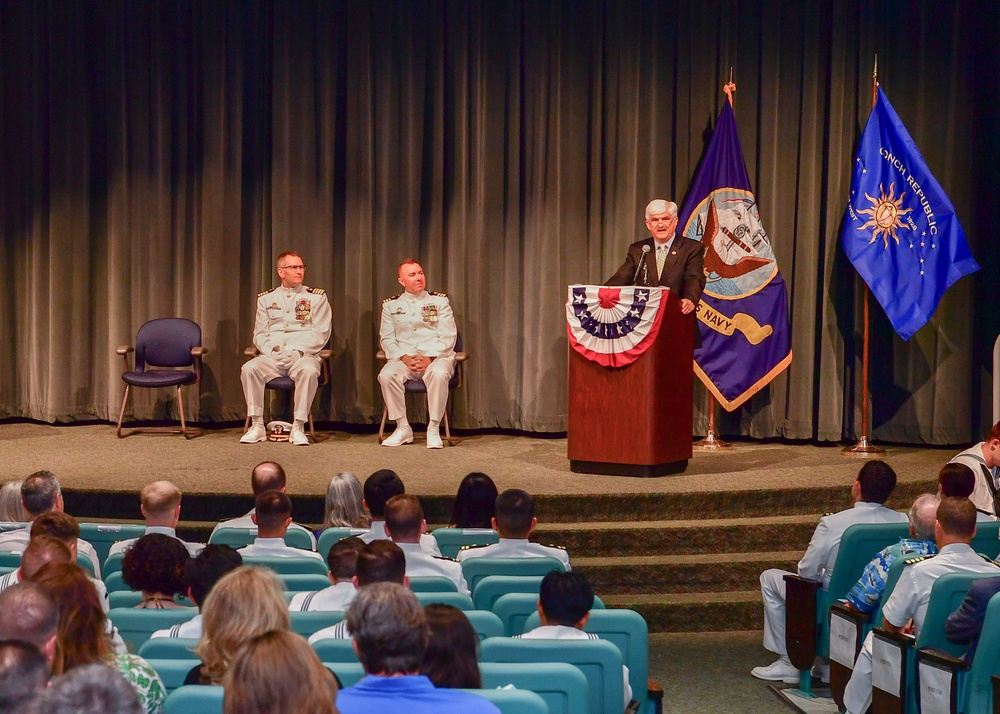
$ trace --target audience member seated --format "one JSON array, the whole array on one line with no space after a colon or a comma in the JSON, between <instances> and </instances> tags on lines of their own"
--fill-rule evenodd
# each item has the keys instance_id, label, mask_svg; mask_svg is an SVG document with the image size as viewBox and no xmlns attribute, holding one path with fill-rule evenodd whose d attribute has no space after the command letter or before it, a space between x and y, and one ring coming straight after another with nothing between
<instances>
[{"instance_id":1,"label":"audience member seated","mask_svg":"<svg viewBox=\"0 0 1000 714\"><path fill-rule=\"evenodd\" d=\"M229 664L233 662L240 647L256 636L272 630L290 630L289 612L277 577L267 569L242 566L223 576L207 596L202 610L203 632L195 652L203 662L189 672L184 684L222 684Z\"/></svg>"},{"instance_id":2,"label":"audience member seated","mask_svg":"<svg viewBox=\"0 0 1000 714\"><path fill-rule=\"evenodd\" d=\"M181 541L169 536L156 533L142 536L125 552L122 562L122 578L125 584L134 591L142 591L142 600L134 607L142 609L171 609L185 607L175 602L174 596L186 594L185 569L190 557L189 551Z\"/></svg>"},{"instance_id":3,"label":"audience member seated","mask_svg":"<svg viewBox=\"0 0 1000 714\"><path fill-rule=\"evenodd\" d=\"M443 604L431 604L424 607L429 629L429 640L422 659L420 672L429 678L436 687L467 689L478 689L482 687L482 680L478 662L479 637L464 613L454 606Z\"/></svg>"},{"instance_id":4,"label":"audience member seated","mask_svg":"<svg viewBox=\"0 0 1000 714\"><path fill-rule=\"evenodd\" d=\"M21 499L21 488L24 480L13 480L4 483L0 489L0 522L15 523L22 523L27 522L27 513L24 508Z\"/></svg>"},{"instance_id":5,"label":"audience member seated","mask_svg":"<svg viewBox=\"0 0 1000 714\"><path fill-rule=\"evenodd\" d=\"M204 548L204 544L185 542L177 537L176 531L181 509L182 492L176 485L168 481L158 481L147 485L140 492L140 509L146 524L145 535L160 534L178 540L189 552L192 556L196 555ZM124 551L133 545L137 539L128 539L111 544L109 555Z\"/></svg>"},{"instance_id":6,"label":"audience member seated","mask_svg":"<svg viewBox=\"0 0 1000 714\"><path fill-rule=\"evenodd\" d=\"M454 560L429 555L420 548L420 536L426 532L426 523L420 502L415 496L403 494L394 497L387 503L385 513L385 530L395 544L399 546L406 558L406 573L408 577L427 576L442 576L454 581L459 594L470 595L460 564Z\"/></svg>"},{"instance_id":7,"label":"audience member seated","mask_svg":"<svg viewBox=\"0 0 1000 714\"><path fill-rule=\"evenodd\" d=\"M583 630L589 618L594 599L594 593L585 576L579 573L551 571L543 579L540 589L538 610L541 626L515 637L526 639L578 640L599 639L597 635ZM628 667L623 665L624 687L624 705L627 707L632 698Z\"/></svg>"},{"instance_id":8,"label":"audience member seated","mask_svg":"<svg viewBox=\"0 0 1000 714\"><path fill-rule=\"evenodd\" d=\"M84 542L79 539L80 529L79 525L74 518L62 512L51 511L41 515L33 522L29 542L42 535L56 538L68 547L71 556L70 561L76 564L77 560L79 543ZM109 605L106 587L102 579L88 576L97 591L104 611L108 611ZM23 578L28 579L31 575L27 574Z\"/></svg>"},{"instance_id":9,"label":"audience member seated","mask_svg":"<svg viewBox=\"0 0 1000 714\"><path fill-rule=\"evenodd\" d=\"M268 490L277 490L286 494L286 474L281 465L272 461L266 461L255 466L251 474L251 487L254 498ZM256 527L252 517L256 509L252 509L247 514L241 517L220 522L213 530L213 534L221 528L246 528L251 529ZM315 537L310 530L297 523L291 523L289 529L298 530L308 533L312 541L314 550L316 546Z\"/></svg>"},{"instance_id":10,"label":"audience member seated","mask_svg":"<svg viewBox=\"0 0 1000 714\"><path fill-rule=\"evenodd\" d=\"M257 496L255 510L251 517L258 529L258 533L253 543L238 550L243 557L252 556L283 557L323 559L319 553L289 546L284 543L285 534L292 523L290 498L281 491L272 490L264 492Z\"/></svg>"},{"instance_id":11,"label":"audience member seated","mask_svg":"<svg viewBox=\"0 0 1000 714\"><path fill-rule=\"evenodd\" d=\"M30 539L28 545L22 554L20 564L18 568L0 577L0 592L21 582L29 581L32 577L41 567L50 562L61 562L68 563L75 562L70 548L60 539L47 535L36 535Z\"/></svg>"},{"instance_id":12,"label":"audience member seated","mask_svg":"<svg viewBox=\"0 0 1000 714\"><path fill-rule=\"evenodd\" d=\"M996 422L986 439L956 455L951 459L951 463L965 464L975 473L975 483L973 491L969 497L979 512L993 516L997 515L994 493L1000 485L1000 422Z\"/></svg>"},{"instance_id":13,"label":"audience member seated","mask_svg":"<svg viewBox=\"0 0 1000 714\"><path fill-rule=\"evenodd\" d=\"M341 714L367 714L373 711L404 711L409 714L499 714L499 710L490 702L469 693L452 689L436 688L428 677L419 673L422 659L428 640L428 627L424 611L414 594L404 586L393 583L376 583L363 588L347 612L348 627L353 634L354 645L366 676L353 686L341 690L336 704Z\"/></svg>"},{"instance_id":14,"label":"audience member seated","mask_svg":"<svg viewBox=\"0 0 1000 714\"><path fill-rule=\"evenodd\" d=\"M209 544L198 556L188 561L185 567L184 579L187 586L187 597L199 608L199 613L190 620L153 633L150 638L169 637L199 639L202 634L202 613L203 605L208 594L223 575L241 566L242 558L237 551L227 545Z\"/></svg>"},{"instance_id":15,"label":"audience member seated","mask_svg":"<svg viewBox=\"0 0 1000 714\"><path fill-rule=\"evenodd\" d=\"M498 543L482 546L466 546L458 553L458 561L462 562L470 558L487 557L521 558L550 557L558 559L567 571L571 570L569 555L563 547L541 545L529 541L529 537L537 524L537 519L534 515L533 500L530 494L520 489L510 489L501 493L496 499L496 515L492 520L492 526L498 533L500 538Z\"/></svg>"},{"instance_id":16,"label":"audience member seated","mask_svg":"<svg viewBox=\"0 0 1000 714\"><path fill-rule=\"evenodd\" d=\"M392 497L406 493L404 484L395 472L387 469L374 472L364 483L364 502L371 516L371 527L368 533L358 536L366 543L370 543L376 540L388 540L389 538L385 530L385 506ZM422 534L419 541L422 550L429 555L436 556L442 555L434 537L428 534Z\"/></svg>"},{"instance_id":17,"label":"audience member seated","mask_svg":"<svg viewBox=\"0 0 1000 714\"><path fill-rule=\"evenodd\" d=\"M938 479L939 485L938 492L939 498L952 497L971 498L976 484L976 477L974 471L964 463L950 462L942 467ZM977 522L991 522L997 519L990 512L977 508Z\"/></svg>"},{"instance_id":18,"label":"audience member seated","mask_svg":"<svg viewBox=\"0 0 1000 714\"><path fill-rule=\"evenodd\" d=\"M494 528L493 521L498 490L492 479L486 474L479 472L472 472L465 476L459 486L454 500L449 527L468 529L487 529Z\"/></svg>"},{"instance_id":19,"label":"audience member seated","mask_svg":"<svg viewBox=\"0 0 1000 714\"><path fill-rule=\"evenodd\" d=\"M888 464L882 461L871 461L864 464L851 488L853 507L821 518L814 532L803 558L798 563L797 572L799 576L818 581L826 588L835 563L842 535L849 526L859 523L892 523L905 521L908 516L883 506L896 486L896 474ZM771 665L754 667L751 676L770 681L780 681L791 684L799 683L799 673L789 660L785 647L786 595L784 577L788 572L778 569L768 569L761 574L760 579L764 611L764 648L780 656Z\"/></svg>"},{"instance_id":20,"label":"audience member seated","mask_svg":"<svg viewBox=\"0 0 1000 714\"><path fill-rule=\"evenodd\" d=\"M49 667L44 656L35 645L20 640L0 640L0 712L27 712L39 693L46 687L49 677Z\"/></svg>"},{"instance_id":21,"label":"audience member seated","mask_svg":"<svg viewBox=\"0 0 1000 714\"><path fill-rule=\"evenodd\" d=\"M141 695L113 668L103 664L92 664L78 667L61 676L54 678L50 686L41 693L36 700L35 712L49 714L140 714L144 712L160 711L161 707L153 710L143 704Z\"/></svg>"},{"instance_id":22,"label":"audience member seated","mask_svg":"<svg viewBox=\"0 0 1000 714\"><path fill-rule=\"evenodd\" d=\"M324 530L331 527L370 528L371 518L365 507L362 485L355 475L347 472L341 472L332 477L326 491L324 519L320 530Z\"/></svg>"},{"instance_id":23,"label":"audience member seated","mask_svg":"<svg viewBox=\"0 0 1000 714\"><path fill-rule=\"evenodd\" d=\"M969 499L949 497L942 500L937 510L935 538L939 548L939 555L908 560L896 586L882 607L885 630L891 633L903 632L912 620L914 638L919 638L927 610L933 583L940 576L947 573L980 573L997 575L1000 571L994 562L977 554L970 545L976 529L976 508ZM872 650L873 634L869 633L865 639L844 694L844 704L849 714L863 714L871 704L872 692Z\"/></svg>"},{"instance_id":24,"label":"audience member seated","mask_svg":"<svg viewBox=\"0 0 1000 714\"><path fill-rule=\"evenodd\" d=\"M409 587L409 580L406 576L406 561L402 550L393 542L385 540L378 540L364 546L357 556L356 571L352 581L357 591L373 583L384 582L391 582ZM347 639L351 636L347 626L347 621L343 620L334 625L319 630L309 637L309 644L325 639Z\"/></svg>"},{"instance_id":25,"label":"audience member seated","mask_svg":"<svg viewBox=\"0 0 1000 714\"><path fill-rule=\"evenodd\" d=\"M26 512L28 527L0 534L0 551L23 552L27 544L36 519L45 513L54 512L62 513L64 509L60 484L55 475L48 471L38 471L27 477L21 487L21 502ZM93 564L95 574L99 579L101 575L99 558L93 546L85 540L78 539L77 546L78 552L89 558Z\"/></svg>"},{"instance_id":26,"label":"audience member seated","mask_svg":"<svg viewBox=\"0 0 1000 714\"><path fill-rule=\"evenodd\" d=\"M289 604L289 611L345 611L356 595L356 588L354 582L358 557L366 545L358 538L352 537L341 540L330 549L327 558L331 586L319 591L296 593Z\"/></svg>"},{"instance_id":27,"label":"audience member seated","mask_svg":"<svg viewBox=\"0 0 1000 714\"><path fill-rule=\"evenodd\" d=\"M945 635L948 640L954 643L968 645L968 650L965 656L970 663L973 659L984 625L987 607L991 598L1000 591L1000 576L975 580L958 609L948 616L945 625Z\"/></svg>"},{"instance_id":28,"label":"audience member seated","mask_svg":"<svg viewBox=\"0 0 1000 714\"><path fill-rule=\"evenodd\" d=\"M59 626L59 607L52 593L43 586L30 582L21 582L0 593L0 640L17 640L29 643L38 648L47 663L47 672L53 670Z\"/></svg>"},{"instance_id":29,"label":"audience member seated","mask_svg":"<svg viewBox=\"0 0 1000 714\"><path fill-rule=\"evenodd\" d=\"M95 588L78 565L64 563L50 563L42 568L33 578L33 582L50 590L59 608L59 621L53 665L53 673L58 675L80 666L91 664L101 664L115 667L133 687L148 714L160 712L166 697L166 691L158 674L144 659L132 654L115 652L106 627L106 616L101 608Z\"/></svg>"},{"instance_id":30,"label":"audience member seated","mask_svg":"<svg viewBox=\"0 0 1000 714\"><path fill-rule=\"evenodd\" d=\"M931 494L921 494L914 502L909 512L910 538L902 540L881 550L864 569L861 577L848 593L846 599L849 605L855 610L862 613L873 613L877 608L885 588L888 571L894 561L900 557L909 558L926 555L935 555L939 551L935 542L936 515L939 502L938 497Z\"/></svg>"},{"instance_id":31,"label":"audience member seated","mask_svg":"<svg viewBox=\"0 0 1000 714\"><path fill-rule=\"evenodd\" d=\"M337 682L332 672L324 667L314 651L300 635L282 630L275 630L254 637L241 648L224 679L223 714L274 714L278 712L301 714L336 714Z\"/></svg>"}]
</instances>

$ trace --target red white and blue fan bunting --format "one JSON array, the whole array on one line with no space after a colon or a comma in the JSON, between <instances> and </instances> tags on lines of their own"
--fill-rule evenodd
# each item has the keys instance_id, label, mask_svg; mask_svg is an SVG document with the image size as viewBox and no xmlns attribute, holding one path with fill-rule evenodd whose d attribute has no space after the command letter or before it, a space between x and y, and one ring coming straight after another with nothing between
<instances>
[{"instance_id":1,"label":"red white and blue fan bunting","mask_svg":"<svg viewBox=\"0 0 1000 714\"><path fill-rule=\"evenodd\" d=\"M607 367L623 367L632 363L653 344L662 321L661 304L665 303L667 289L631 286L618 287L570 285L567 306L567 329L571 347L589 360Z\"/></svg>"}]
</instances>

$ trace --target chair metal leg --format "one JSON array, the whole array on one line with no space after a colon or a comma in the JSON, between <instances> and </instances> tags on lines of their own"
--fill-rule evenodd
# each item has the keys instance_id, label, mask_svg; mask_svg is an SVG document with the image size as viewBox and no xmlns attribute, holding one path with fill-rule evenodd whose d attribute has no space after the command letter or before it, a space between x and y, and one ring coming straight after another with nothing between
<instances>
[{"instance_id":1,"label":"chair metal leg","mask_svg":"<svg viewBox=\"0 0 1000 714\"><path fill-rule=\"evenodd\" d=\"M130 385L126 383L126 387L123 398L120 412L117 424L117 434L118 438L124 438L122 432L122 423L129 392Z\"/></svg>"},{"instance_id":2,"label":"chair metal leg","mask_svg":"<svg viewBox=\"0 0 1000 714\"><path fill-rule=\"evenodd\" d=\"M311 438L314 443L317 443L317 440L315 432L313 416L311 409L308 416L309 429L309 433Z\"/></svg>"},{"instance_id":3,"label":"chair metal leg","mask_svg":"<svg viewBox=\"0 0 1000 714\"><path fill-rule=\"evenodd\" d=\"M381 444L384 439L384 430L387 419L387 406L384 406L383 412L379 429L378 438L378 443Z\"/></svg>"},{"instance_id":4,"label":"chair metal leg","mask_svg":"<svg viewBox=\"0 0 1000 714\"><path fill-rule=\"evenodd\" d=\"M443 421L445 426L445 439L449 445L449 446L453 446L452 439L450 432L450 426L446 407L443 417Z\"/></svg>"},{"instance_id":5,"label":"chair metal leg","mask_svg":"<svg viewBox=\"0 0 1000 714\"><path fill-rule=\"evenodd\" d=\"M187 439L191 438L188 433L186 426L183 401L182 389L181 385L177 385L177 396L181 425L181 432L184 436Z\"/></svg>"}]
</instances>

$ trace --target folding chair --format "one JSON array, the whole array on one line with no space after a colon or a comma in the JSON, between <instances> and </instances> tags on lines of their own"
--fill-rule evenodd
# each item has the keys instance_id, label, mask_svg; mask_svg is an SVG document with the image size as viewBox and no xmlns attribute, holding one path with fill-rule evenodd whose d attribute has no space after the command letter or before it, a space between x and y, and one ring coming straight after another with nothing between
<instances>
[{"instance_id":1,"label":"folding chair","mask_svg":"<svg viewBox=\"0 0 1000 714\"><path fill-rule=\"evenodd\" d=\"M295 387L294 380L287 376L273 378L265 383L265 408L268 400L266 396L268 390L277 391L287 394L294 394ZM316 396L320 394L322 389L330 380L330 373L329 364L333 353L331 349L322 349L318 354L321 364L321 369L317 384ZM308 418L309 434L314 443L318 441L315 431L311 404ZM251 346L244 349L244 355L249 359L255 358L259 353L256 347ZM251 421L249 414L245 420L244 431L249 429Z\"/></svg>"}]
</instances>

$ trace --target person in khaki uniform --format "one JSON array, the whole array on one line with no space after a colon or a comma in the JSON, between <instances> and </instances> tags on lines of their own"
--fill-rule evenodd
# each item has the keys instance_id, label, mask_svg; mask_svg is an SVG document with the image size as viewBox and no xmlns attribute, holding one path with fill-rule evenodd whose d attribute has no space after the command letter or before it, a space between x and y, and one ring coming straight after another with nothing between
<instances>
[{"instance_id":1,"label":"person in khaki uniform","mask_svg":"<svg viewBox=\"0 0 1000 714\"><path fill-rule=\"evenodd\" d=\"M413 442L413 432L406 418L404 381L421 378L426 386L429 421L427 432L427 448L438 449L443 447L439 427L447 402L449 382L455 370L455 347L457 330L451 306L446 294L425 291L425 275L420 265L414 259L406 259L398 267L398 281L404 288L404 293L383 300L380 327L380 345L387 359L378 376L389 419L395 422L396 428L381 446L394 447Z\"/></svg>"}]
</instances>

